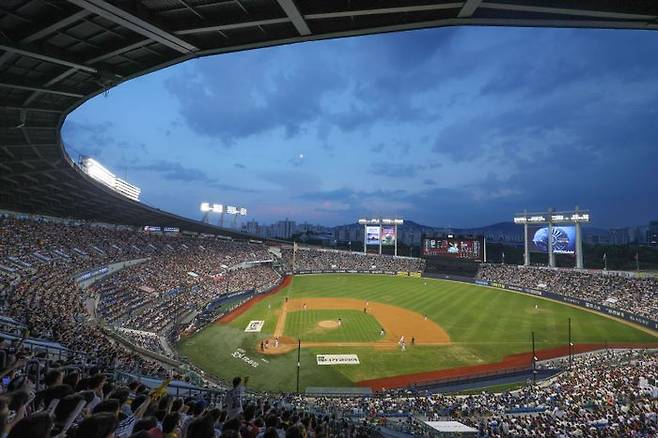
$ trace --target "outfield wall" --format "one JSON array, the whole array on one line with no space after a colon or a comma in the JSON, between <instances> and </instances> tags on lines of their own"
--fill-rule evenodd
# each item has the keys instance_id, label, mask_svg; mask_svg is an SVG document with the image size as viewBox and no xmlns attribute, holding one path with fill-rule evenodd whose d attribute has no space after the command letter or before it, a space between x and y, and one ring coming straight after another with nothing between
<instances>
[{"instance_id":1,"label":"outfield wall","mask_svg":"<svg viewBox=\"0 0 658 438\"><path fill-rule=\"evenodd\" d=\"M425 274L426 277L452 280L503 289L509 290L534 296L538 296L564 303L573 305L605 314L618 318L658 331L658 322L626 311L610 307L575 297L567 296L548 291L529 288L506 284L499 282L487 280L437 274Z\"/></svg>"},{"instance_id":2,"label":"outfield wall","mask_svg":"<svg viewBox=\"0 0 658 438\"><path fill-rule=\"evenodd\" d=\"M394 275L401 276L420 277L422 273L421 272L407 271L393 271L371 270L352 270L337 269L333 270L297 270L293 272L291 271L286 272L286 275L295 275L318 274L350 273L367 274L375 274Z\"/></svg>"}]
</instances>

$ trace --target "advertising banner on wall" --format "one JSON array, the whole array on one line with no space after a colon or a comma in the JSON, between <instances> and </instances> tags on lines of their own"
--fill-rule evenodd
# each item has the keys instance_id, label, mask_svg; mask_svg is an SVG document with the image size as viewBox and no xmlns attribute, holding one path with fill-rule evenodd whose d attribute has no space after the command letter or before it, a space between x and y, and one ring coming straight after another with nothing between
<instances>
[{"instance_id":1,"label":"advertising banner on wall","mask_svg":"<svg viewBox=\"0 0 658 438\"><path fill-rule=\"evenodd\" d=\"M379 245L380 241L380 226L367 226L366 229L366 243L369 245Z\"/></svg>"},{"instance_id":2,"label":"advertising banner on wall","mask_svg":"<svg viewBox=\"0 0 658 438\"><path fill-rule=\"evenodd\" d=\"M318 365L359 365L360 363L358 356L355 354L321 354L316 356L316 360Z\"/></svg>"},{"instance_id":3,"label":"advertising banner on wall","mask_svg":"<svg viewBox=\"0 0 658 438\"><path fill-rule=\"evenodd\" d=\"M390 246L395 245L396 236L395 231L395 226L382 226L381 237L383 247L384 246Z\"/></svg>"}]
</instances>

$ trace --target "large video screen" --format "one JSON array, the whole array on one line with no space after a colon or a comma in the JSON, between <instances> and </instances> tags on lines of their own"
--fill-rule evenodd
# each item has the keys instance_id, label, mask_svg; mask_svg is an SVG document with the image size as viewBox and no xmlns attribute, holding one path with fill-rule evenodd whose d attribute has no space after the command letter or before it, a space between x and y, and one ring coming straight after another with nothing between
<instances>
[{"instance_id":1,"label":"large video screen","mask_svg":"<svg viewBox=\"0 0 658 438\"><path fill-rule=\"evenodd\" d=\"M380 241L380 226L367 226L366 229L366 243L369 245L379 245Z\"/></svg>"},{"instance_id":2,"label":"large video screen","mask_svg":"<svg viewBox=\"0 0 658 438\"><path fill-rule=\"evenodd\" d=\"M460 259L465 259L477 261L482 261L483 257L483 250L481 240L452 238L424 238L422 244L422 255L430 257L434 256L441 257L446 257Z\"/></svg>"},{"instance_id":3,"label":"large video screen","mask_svg":"<svg viewBox=\"0 0 658 438\"><path fill-rule=\"evenodd\" d=\"M384 246L390 246L395 245L396 236L395 231L395 226L382 226L381 237L383 247Z\"/></svg>"},{"instance_id":4,"label":"large video screen","mask_svg":"<svg viewBox=\"0 0 658 438\"><path fill-rule=\"evenodd\" d=\"M574 254L576 245L575 232L575 226L552 226L552 238L553 252L556 254ZM529 227L528 234L529 248L531 252L535 252L548 253L548 242L549 236L548 231L548 227Z\"/></svg>"}]
</instances>

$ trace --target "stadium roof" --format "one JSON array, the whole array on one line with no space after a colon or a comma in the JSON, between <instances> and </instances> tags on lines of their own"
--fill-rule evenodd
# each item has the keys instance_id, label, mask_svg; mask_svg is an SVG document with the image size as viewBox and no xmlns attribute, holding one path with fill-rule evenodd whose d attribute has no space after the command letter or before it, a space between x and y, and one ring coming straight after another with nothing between
<instances>
[{"instance_id":1,"label":"stadium roof","mask_svg":"<svg viewBox=\"0 0 658 438\"><path fill-rule=\"evenodd\" d=\"M454 1L401 0L21 0L1 0L0 5L0 208L35 213L136 225L177 226L191 231L233 233L129 200L94 181L76 167L63 148L60 129L67 114L90 98L134 77L195 57L312 40L423 28L460 25L486 25L609 28L658 30L658 2L651 0L476 0Z\"/></svg>"}]
</instances>

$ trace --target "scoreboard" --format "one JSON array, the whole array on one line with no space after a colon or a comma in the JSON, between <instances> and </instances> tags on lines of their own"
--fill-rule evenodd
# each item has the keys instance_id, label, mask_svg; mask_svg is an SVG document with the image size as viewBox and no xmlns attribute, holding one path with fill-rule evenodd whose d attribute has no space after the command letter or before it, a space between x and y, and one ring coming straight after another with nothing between
<instances>
[{"instance_id":1,"label":"scoreboard","mask_svg":"<svg viewBox=\"0 0 658 438\"><path fill-rule=\"evenodd\" d=\"M441 257L467 260L483 262L484 243L482 238L476 237L465 237L449 235L431 237L427 236L422 236L422 245L421 249L423 257Z\"/></svg>"}]
</instances>

